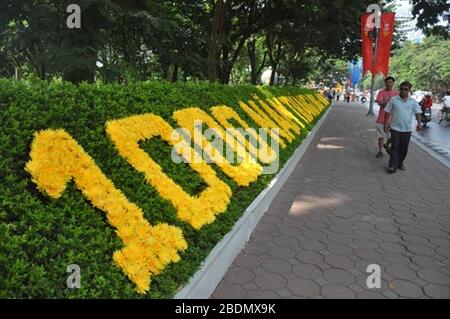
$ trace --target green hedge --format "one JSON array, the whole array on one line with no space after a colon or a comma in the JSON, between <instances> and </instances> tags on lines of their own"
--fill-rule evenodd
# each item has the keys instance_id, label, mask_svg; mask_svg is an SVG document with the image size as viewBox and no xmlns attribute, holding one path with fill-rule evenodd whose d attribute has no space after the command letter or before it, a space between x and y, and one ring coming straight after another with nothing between
<instances>
[{"instance_id":1,"label":"green hedge","mask_svg":"<svg viewBox=\"0 0 450 319\"><path fill-rule=\"evenodd\" d=\"M255 197L263 190L274 176L263 175L249 187L242 189L218 170L219 177L230 185L233 195L227 211L219 215L216 222L197 231L177 219L174 207L145 182L143 175L136 171L119 155L106 135L105 128L106 121L150 112L161 116L176 128L171 115L175 110L195 106L206 110L211 106L223 104L233 107L253 128L258 126L238 107L238 100L248 101L254 93L262 97L308 93L305 89L261 88L250 86L229 86L161 83L146 83L123 86L117 85L87 85L75 86L65 83L20 83L0 79L0 298L170 298L195 272L213 247L232 227ZM181 228L189 245L180 262L171 264L160 275L152 277L151 291L145 295L138 295L134 285L113 262L112 253L122 247L122 243L106 220L105 214L93 208L71 182L61 199L53 200L40 193L24 168L29 159L30 145L35 131L49 128L63 128L72 135L103 171L126 196L130 201L137 204L151 223L166 222ZM204 186L202 180L187 164L176 165L171 162L171 147L157 139L153 139L141 145L163 168L167 174L191 194L199 192ZM82 272L81 288L72 290L66 287L66 267L71 264L79 264ZM285 162L292 154L307 132L304 130L301 136L280 152L281 163Z\"/></svg>"}]
</instances>

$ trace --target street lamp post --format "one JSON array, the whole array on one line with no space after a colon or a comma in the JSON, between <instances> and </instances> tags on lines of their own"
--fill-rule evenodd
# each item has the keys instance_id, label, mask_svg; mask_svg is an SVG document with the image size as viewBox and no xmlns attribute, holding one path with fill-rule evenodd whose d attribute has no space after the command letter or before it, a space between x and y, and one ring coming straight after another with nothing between
<instances>
[{"instance_id":1,"label":"street lamp post","mask_svg":"<svg viewBox=\"0 0 450 319\"><path fill-rule=\"evenodd\" d=\"M379 6L374 4L372 4L367 7L367 12L375 12L373 13L375 24L369 18L367 21L368 24L370 24L374 31L373 32L374 44L375 42L374 49L372 65L372 78L371 83L369 111L368 110L367 116L374 116L373 107L374 109L374 98L375 72L376 60L377 62L378 40L379 34L381 27L381 10Z\"/></svg>"}]
</instances>

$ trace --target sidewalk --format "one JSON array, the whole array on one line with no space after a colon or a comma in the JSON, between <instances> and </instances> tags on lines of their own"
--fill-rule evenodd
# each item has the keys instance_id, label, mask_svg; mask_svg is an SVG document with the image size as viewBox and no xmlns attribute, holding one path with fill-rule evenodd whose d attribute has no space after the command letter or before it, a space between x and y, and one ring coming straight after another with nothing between
<instances>
[{"instance_id":1,"label":"sidewalk","mask_svg":"<svg viewBox=\"0 0 450 319\"><path fill-rule=\"evenodd\" d=\"M376 159L376 133L374 127L375 118L365 117L366 109L358 103L349 104L339 103L334 107L303 158L273 202L269 210L260 222L245 249L240 253L211 298L450 298L450 170L412 143L405 164L407 171L399 171L393 175L386 173L387 159ZM365 272L369 264L378 264L381 268L381 289L368 289L366 283L369 274Z\"/></svg>"}]
</instances>

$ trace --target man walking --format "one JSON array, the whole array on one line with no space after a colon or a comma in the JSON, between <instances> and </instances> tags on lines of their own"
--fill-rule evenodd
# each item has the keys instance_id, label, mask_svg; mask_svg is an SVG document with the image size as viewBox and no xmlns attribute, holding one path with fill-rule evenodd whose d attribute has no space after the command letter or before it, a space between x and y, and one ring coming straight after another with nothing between
<instances>
[{"instance_id":1,"label":"man walking","mask_svg":"<svg viewBox=\"0 0 450 319\"><path fill-rule=\"evenodd\" d=\"M398 91L394 89L395 78L389 76L384 80L385 84L385 88L379 92L377 96L376 101L379 106L379 111L378 116L376 122L376 129L378 137L378 144L379 150L375 157L379 158L383 158L383 147L385 147L388 152L388 147L390 140L390 135L388 131L387 134L384 130L385 114L384 110L386 106L392 97L398 96ZM384 143L386 139L386 144ZM388 121L389 124L389 118Z\"/></svg>"},{"instance_id":2,"label":"man walking","mask_svg":"<svg viewBox=\"0 0 450 319\"><path fill-rule=\"evenodd\" d=\"M417 131L422 131L421 118L421 109L417 101L409 96L412 85L408 82L403 82L400 86L400 96L392 97L385 108L384 132L388 132L389 128L389 116L391 116L391 126L390 124L391 141L392 145L389 163L389 171L394 174L398 169L405 170L404 161L406 157L408 150L411 134L411 124L414 114L417 120Z\"/></svg>"}]
</instances>

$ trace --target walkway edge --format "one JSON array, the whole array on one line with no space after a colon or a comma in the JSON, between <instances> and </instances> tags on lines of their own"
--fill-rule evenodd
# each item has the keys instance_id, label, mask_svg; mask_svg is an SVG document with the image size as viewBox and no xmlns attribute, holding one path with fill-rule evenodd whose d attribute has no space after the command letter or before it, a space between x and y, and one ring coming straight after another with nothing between
<instances>
[{"instance_id":1,"label":"walkway edge","mask_svg":"<svg viewBox=\"0 0 450 319\"><path fill-rule=\"evenodd\" d=\"M421 137L415 132L412 132L412 137L411 139L416 145L427 153L442 164L446 166L446 167L450 169L450 155L446 156L442 154L440 154L438 150L433 149L433 145L430 144L423 141Z\"/></svg>"},{"instance_id":2,"label":"walkway edge","mask_svg":"<svg viewBox=\"0 0 450 319\"><path fill-rule=\"evenodd\" d=\"M247 242L260 220L268 209L271 203L281 188L287 180L309 147L312 141L323 124L326 120L333 106L332 104L318 121L312 130L302 142L291 158L288 160L280 172L276 175L267 188L262 191L255 200L251 203L242 216L236 223L230 232L215 246L206 259L199 270L191 278L188 284L182 288L174 297L174 299L205 299L211 296L235 259Z\"/></svg>"}]
</instances>

